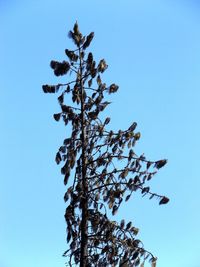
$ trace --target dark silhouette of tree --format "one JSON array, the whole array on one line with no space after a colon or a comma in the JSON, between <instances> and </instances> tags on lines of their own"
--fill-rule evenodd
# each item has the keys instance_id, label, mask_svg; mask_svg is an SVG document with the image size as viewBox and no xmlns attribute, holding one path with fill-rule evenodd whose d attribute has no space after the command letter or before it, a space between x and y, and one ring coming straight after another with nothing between
<instances>
[{"instance_id":1,"label":"dark silhouette of tree","mask_svg":"<svg viewBox=\"0 0 200 267\"><path fill-rule=\"evenodd\" d=\"M72 80L66 83L60 83L56 85L43 85L43 92L48 93L59 93L58 101L62 110L53 116L56 121L63 120L66 125L70 124L71 136L65 139L55 158L57 164L64 162L60 172L64 175L64 183L67 187L64 199L68 204L65 214L65 218L67 226L67 240L70 248L63 253L68 259L68 266L78 265L82 267L97 266L101 267L116 266L144 266L144 262L148 259L152 266L156 266L156 258L144 248L143 244L136 236L139 230L130 222L126 223L123 219L119 223L109 219L109 216L115 215L123 201L128 201L132 195L138 191L143 195L148 195L150 199L155 197L159 199L159 204L165 204L169 201L167 197L152 193L146 183L150 181L159 169L165 165L167 160L150 161L146 159L144 155L138 156L134 150L135 144L140 138L140 133L136 131L137 123L133 122L128 129L115 132L106 128L110 121L109 117L102 119L101 114L111 102L105 101L106 95L116 93L119 87L114 83L108 86L102 81L101 75L108 67L104 59L96 63L91 52L85 53L94 36L93 32L84 37L80 31L76 22L73 29L69 32L69 36L77 47L73 50L65 50L68 61L59 62L52 60L50 65L57 77L71 73Z\"/></svg>"}]
</instances>

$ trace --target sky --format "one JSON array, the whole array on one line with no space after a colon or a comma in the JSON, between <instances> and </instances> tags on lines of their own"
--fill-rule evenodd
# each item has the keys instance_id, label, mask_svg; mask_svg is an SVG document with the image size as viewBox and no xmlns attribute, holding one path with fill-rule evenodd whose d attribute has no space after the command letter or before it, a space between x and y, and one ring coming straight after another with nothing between
<instances>
[{"instance_id":1,"label":"sky","mask_svg":"<svg viewBox=\"0 0 200 267\"><path fill-rule=\"evenodd\" d=\"M121 209L115 220L123 218L133 221L134 225L140 229L138 237L143 241L145 248L158 257L158 267L200 267L199 255L200 247L200 215L199 211L200 197L199 191L200 185L199 172L200 126L199 122L200 108L200 5L198 0L125 0L111 1L78 0L74 1L60 0L0 0L0 32L1 36L0 49L1 66L0 85L0 163L0 267L62 267L67 260L61 256L67 247L64 216L65 204L63 200L65 189L59 167L54 162L55 155L64 138L69 135L69 129L51 119L52 115L60 110L55 95L46 95L41 91L42 84L59 83L60 78L54 76L48 64L52 59L65 60L64 50L73 46L67 35L77 19L82 33L96 32L91 49L97 59L105 58L109 66L104 76L104 81L108 83L113 82L120 86L118 93L112 96L112 103L107 110L113 129L127 129L134 120L138 123L138 129L141 133L141 138L135 149L136 153L145 153L146 157L152 160L167 158L169 163L150 182L151 190L170 198L169 205L159 206L157 201L136 195Z\"/></svg>"}]
</instances>

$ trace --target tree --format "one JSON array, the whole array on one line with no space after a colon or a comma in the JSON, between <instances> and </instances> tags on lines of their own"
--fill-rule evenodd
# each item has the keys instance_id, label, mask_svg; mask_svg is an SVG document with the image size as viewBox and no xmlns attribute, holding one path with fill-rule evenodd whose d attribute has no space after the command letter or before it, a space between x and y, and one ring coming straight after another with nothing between
<instances>
[{"instance_id":1,"label":"tree","mask_svg":"<svg viewBox=\"0 0 200 267\"><path fill-rule=\"evenodd\" d=\"M106 95L116 93L119 87L114 83L108 86L100 78L108 66L103 58L97 65L91 52L85 53L94 36L94 31L84 37L79 30L78 23L74 24L73 30L69 32L69 36L77 47L73 50L64 50L68 60L60 62L52 60L50 65L56 76L62 76L70 73L73 78L70 82L53 85L43 85L43 92L48 93L60 93L58 99L61 109L60 113L54 114L55 121L63 120L66 125L70 124L71 136L65 139L55 158L57 164L64 162L60 172L64 175L64 184L68 186L63 199L69 204L66 209L65 216L67 227L67 240L70 248L64 252L64 256L68 257L68 266L77 265L81 267L98 266L144 266L144 262L149 259L153 267L156 265L156 258L144 248L142 242L135 238L139 230L130 222L126 223L123 218L120 223L109 219L109 215L115 215L123 201L128 201L133 193L140 191L142 195L148 195L150 199L155 197L159 199L159 204L166 204L169 200L168 198L151 192L150 187L146 185L160 169L167 163L166 159L155 161L147 160L144 155L138 156L134 150L136 142L140 139L140 133L136 131L137 123L133 122L128 129L115 132L107 129L110 120L109 116L103 119L101 114L111 102L105 101Z\"/></svg>"}]
</instances>

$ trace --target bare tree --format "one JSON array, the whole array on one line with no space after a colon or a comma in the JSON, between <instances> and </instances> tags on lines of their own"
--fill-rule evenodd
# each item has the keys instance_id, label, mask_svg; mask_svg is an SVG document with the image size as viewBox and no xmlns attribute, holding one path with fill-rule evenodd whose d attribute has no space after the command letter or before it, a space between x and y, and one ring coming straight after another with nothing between
<instances>
[{"instance_id":1,"label":"bare tree","mask_svg":"<svg viewBox=\"0 0 200 267\"><path fill-rule=\"evenodd\" d=\"M145 184L151 180L158 170L166 164L167 160L149 161L142 155L138 156L134 150L136 142L140 139L140 133L136 131L137 123L133 122L127 130L114 131L105 129L110 122L109 116L103 119L101 114L111 102L105 100L106 94L112 94L118 91L118 86L114 83L108 86L102 81L101 75L108 67L104 59L100 60L98 64L94 61L93 53L85 53L94 36L93 32L84 37L80 31L76 22L73 29L69 32L69 36L77 47L73 50L65 50L68 61L59 62L52 60L50 65L57 77L71 73L72 80L66 83L60 83L56 85L43 85L43 92L48 93L59 93L58 99L61 109L60 113L54 114L55 121L63 120L66 125L70 124L71 136L65 139L56 156L57 164L64 162L60 172L64 175L64 183L67 187L64 199L68 204L65 214L65 218L67 226L67 241L70 247L64 254L68 259L68 266L78 265L82 267L97 266L103 267L114 266L144 266L144 262L148 259L152 265L156 266L156 258L144 248L143 244L136 236L139 230L130 222L126 223L124 219L119 223L109 219L109 215L115 215L123 201L128 201L132 195L138 191L143 195L148 195L150 199L155 197L159 199L159 204L165 204L170 200L166 197L159 195L150 191L150 187Z\"/></svg>"}]
</instances>

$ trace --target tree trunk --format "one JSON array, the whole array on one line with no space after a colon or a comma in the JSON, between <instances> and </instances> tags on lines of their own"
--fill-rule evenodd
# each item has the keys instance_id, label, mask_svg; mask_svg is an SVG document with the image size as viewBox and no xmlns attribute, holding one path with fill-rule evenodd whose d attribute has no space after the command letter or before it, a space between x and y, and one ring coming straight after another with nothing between
<instances>
[{"instance_id":1,"label":"tree trunk","mask_svg":"<svg viewBox=\"0 0 200 267\"><path fill-rule=\"evenodd\" d=\"M81 248L80 263L80 267L86 267L87 265L87 245L88 241L87 232L87 221L88 205L87 192L88 190L86 176L86 155L85 132L85 116L84 111L85 113L84 98L84 92L82 76L82 65L81 52L79 47L80 70L80 79L81 99L81 123L82 131L81 129L82 135L81 139L82 143L82 193L83 193L81 203L82 214L81 229Z\"/></svg>"}]
</instances>

